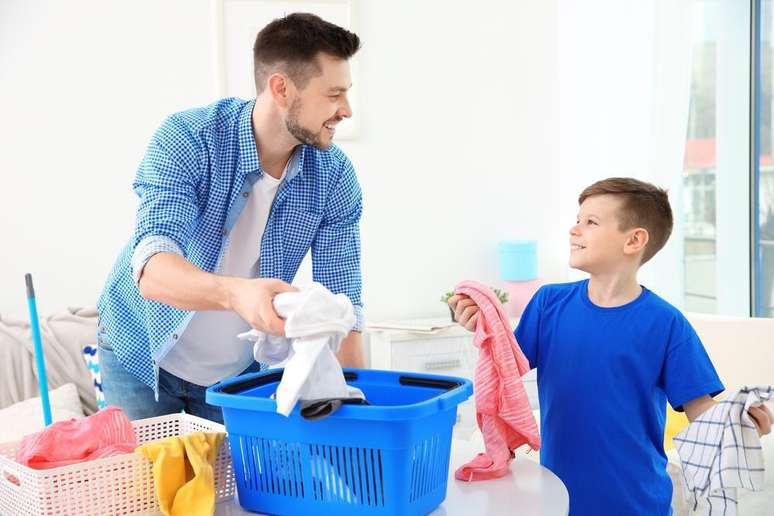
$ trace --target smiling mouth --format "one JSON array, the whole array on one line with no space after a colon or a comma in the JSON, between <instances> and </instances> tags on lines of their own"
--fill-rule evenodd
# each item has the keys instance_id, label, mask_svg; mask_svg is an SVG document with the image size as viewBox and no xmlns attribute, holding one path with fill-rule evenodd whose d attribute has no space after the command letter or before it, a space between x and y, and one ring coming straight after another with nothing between
<instances>
[{"instance_id":1,"label":"smiling mouth","mask_svg":"<svg viewBox=\"0 0 774 516\"><path fill-rule=\"evenodd\" d=\"M323 127L332 132L333 133L335 133L337 125L342 120L340 119L335 119L337 120L330 121L323 124Z\"/></svg>"},{"instance_id":2,"label":"smiling mouth","mask_svg":"<svg viewBox=\"0 0 774 516\"><path fill-rule=\"evenodd\" d=\"M583 246L576 244L571 244L571 251L580 250L585 249L585 246Z\"/></svg>"}]
</instances>

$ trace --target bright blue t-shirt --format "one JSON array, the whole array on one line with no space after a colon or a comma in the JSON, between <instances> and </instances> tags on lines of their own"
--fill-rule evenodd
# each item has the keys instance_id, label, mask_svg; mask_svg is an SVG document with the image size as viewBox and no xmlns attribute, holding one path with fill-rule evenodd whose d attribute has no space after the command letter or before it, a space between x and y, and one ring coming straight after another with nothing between
<instances>
[{"instance_id":1,"label":"bright blue t-shirt","mask_svg":"<svg viewBox=\"0 0 774 516\"><path fill-rule=\"evenodd\" d=\"M671 514L672 485L666 470L667 461L663 446L667 400L677 410L686 402L706 394L714 396L724 388L697 334L680 311L644 287L639 297L626 305L610 308L595 306L588 297L588 280L543 286L533 297L521 317L515 336L531 367L537 368L542 446L540 452L541 463L562 479L570 494L570 516L627 515L655 516Z\"/></svg>"}]
</instances>

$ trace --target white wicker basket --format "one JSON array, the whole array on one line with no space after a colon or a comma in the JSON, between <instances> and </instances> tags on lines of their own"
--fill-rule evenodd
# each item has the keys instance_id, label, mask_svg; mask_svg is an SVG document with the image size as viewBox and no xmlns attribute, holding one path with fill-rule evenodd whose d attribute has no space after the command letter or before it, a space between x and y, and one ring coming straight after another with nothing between
<instances>
[{"instance_id":1,"label":"white wicker basket","mask_svg":"<svg viewBox=\"0 0 774 516\"><path fill-rule=\"evenodd\" d=\"M132 453L46 470L38 470L19 465L14 459L19 442L0 444L0 512L3 516L20 515L26 516L93 515L157 514L159 510L155 493L151 461L139 454ZM132 422L139 444L197 431L212 432L225 432L224 426L201 418L181 413L140 420ZM226 438L220 449L213 468L216 494L216 502L233 498L235 490L229 443Z\"/></svg>"}]
</instances>

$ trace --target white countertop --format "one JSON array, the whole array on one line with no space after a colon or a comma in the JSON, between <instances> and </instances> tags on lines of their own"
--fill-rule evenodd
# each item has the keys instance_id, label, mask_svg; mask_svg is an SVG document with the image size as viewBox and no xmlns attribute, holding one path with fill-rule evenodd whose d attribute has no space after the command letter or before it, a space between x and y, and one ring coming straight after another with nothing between
<instances>
[{"instance_id":1,"label":"white countertop","mask_svg":"<svg viewBox=\"0 0 774 516\"><path fill-rule=\"evenodd\" d=\"M471 459L483 449L480 443L457 439L452 439L451 461L446 500L430 515L435 516L466 516L485 515L489 516L512 515L517 508L519 516L567 516L569 509L569 497L566 489L558 477L538 463L519 454L511 464L511 474L499 479L468 483L454 480L454 471L460 466ZM234 499L217 505L216 514L220 516L251 515L257 514L242 509Z\"/></svg>"}]
</instances>

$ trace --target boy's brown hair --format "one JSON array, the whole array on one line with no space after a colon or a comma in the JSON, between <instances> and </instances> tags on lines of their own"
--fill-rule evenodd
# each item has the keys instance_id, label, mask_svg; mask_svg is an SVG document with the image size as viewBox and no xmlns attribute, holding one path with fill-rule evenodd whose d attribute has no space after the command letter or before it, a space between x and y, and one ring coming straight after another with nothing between
<instances>
[{"instance_id":1,"label":"boy's brown hair","mask_svg":"<svg viewBox=\"0 0 774 516\"><path fill-rule=\"evenodd\" d=\"M667 191L656 186L633 178L615 177L598 181L583 190L578 200L580 206L587 198L598 195L608 194L620 197L623 201L618 214L620 230L624 231L637 227L645 228L650 236L643 253L641 264L647 263L666 243L672 231L673 225L673 216L667 193Z\"/></svg>"}]
</instances>

